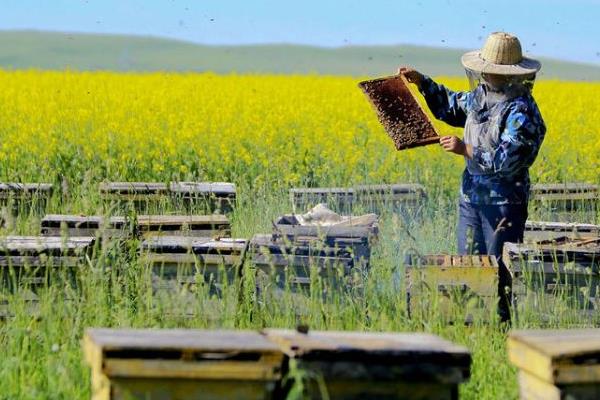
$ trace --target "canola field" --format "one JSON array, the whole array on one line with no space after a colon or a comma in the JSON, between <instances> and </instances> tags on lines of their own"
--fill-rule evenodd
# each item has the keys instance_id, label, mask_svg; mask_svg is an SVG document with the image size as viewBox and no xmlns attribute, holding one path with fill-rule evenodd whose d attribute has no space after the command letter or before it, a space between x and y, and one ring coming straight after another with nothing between
<instances>
[{"instance_id":1,"label":"canola field","mask_svg":"<svg viewBox=\"0 0 600 400\"><path fill-rule=\"evenodd\" d=\"M23 71L0 73L0 178L6 181L66 180L73 184L103 180L212 180L231 181L253 187L287 187L295 185L339 185L374 182L418 182L436 187L456 188L463 160L446 154L436 146L397 153L357 85L358 79L349 77L291 76L220 76L212 74L132 74ZM547 137L532 172L533 181L600 181L600 168L598 132L600 120L600 84L541 81L536 84L534 93L548 127ZM441 79L453 89L465 89L466 79ZM460 135L461 131L438 123L441 133Z\"/></svg>"},{"instance_id":2,"label":"canola field","mask_svg":"<svg viewBox=\"0 0 600 400\"><path fill-rule=\"evenodd\" d=\"M455 249L456 201L463 160L434 146L397 152L378 122L355 77L299 76L273 76L157 73L143 74L18 71L0 71L0 181L51 182L57 189L45 212L99 214L115 212L103 208L97 185L103 181L233 181L238 187L238 205L230 217L233 237L250 238L254 234L271 232L274 218L292 210L286 191L292 186L340 186L373 183L414 182L424 184L429 196L415 219L384 211L380 223L380 235L358 296L335 292L327 302L316 291L303 298L285 292L276 298L259 298L251 281L225 287L218 298L200 284L190 297L185 292L158 298L153 291L151 272L139 259L135 240L125 246L107 244L78 270L77 285L49 285L37 291L34 303L26 286L13 291L0 286L0 312L8 311L9 318L0 318L0 399L90 399L90 371L83 359L81 340L85 327L203 328L256 329L267 327L293 328L300 322L315 330L401 331L426 331L468 347L473 356L470 380L459 388L461 400L516 399L518 395L516 370L506 361L506 331L496 323L494 309L487 310L489 316L470 325L450 324L435 303L409 317L402 280L404 255L412 248L423 254L451 254ZM549 131L532 171L533 182L579 181L600 184L599 137L600 111L600 83L539 81L533 90ZM514 321L513 328L595 326L600 318L585 319L562 301L545 302L519 302L519 318ZM40 215L24 213L15 219L5 214L0 234L39 234ZM439 78L451 88L466 89L466 78ZM455 320L464 320L466 305L457 303L452 310ZM461 131L436 122L441 133L461 135ZM155 213L178 212L182 210L163 209Z\"/></svg>"}]
</instances>

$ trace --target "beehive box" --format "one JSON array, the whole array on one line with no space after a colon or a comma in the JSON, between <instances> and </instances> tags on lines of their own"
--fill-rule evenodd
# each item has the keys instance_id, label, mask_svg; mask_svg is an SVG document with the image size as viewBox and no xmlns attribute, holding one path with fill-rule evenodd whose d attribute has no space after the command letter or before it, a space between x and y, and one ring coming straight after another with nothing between
<instances>
[{"instance_id":1,"label":"beehive box","mask_svg":"<svg viewBox=\"0 0 600 400\"><path fill-rule=\"evenodd\" d=\"M587 224L581 223L549 222L533 221L526 221L524 242L534 242L567 239L581 239L596 236L600 236L600 225Z\"/></svg>"},{"instance_id":2,"label":"beehive box","mask_svg":"<svg viewBox=\"0 0 600 400\"><path fill-rule=\"evenodd\" d=\"M357 225L362 223L361 217L352 217L340 224L334 225L301 225L295 215L285 215L280 217L276 220L273 232L274 238L282 240L291 244L303 244L312 241L316 238L320 239L324 246L330 247L345 248L350 250L357 266L368 267L371 254L371 246L375 241L379 233L378 222L376 219L367 225Z\"/></svg>"},{"instance_id":3,"label":"beehive box","mask_svg":"<svg viewBox=\"0 0 600 400\"><path fill-rule=\"evenodd\" d=\"M384 210L390 209L394 211L414 211L423 206L427 197L425 188L419 184L392 184L390 185L364 185L355 187L356 199L356 204L359 204L365 211L379 213L379 214Z\"/></svg>"},{"instance_id":4,"label":"beehive box","mask_svg":"<svg viewBox=\"0 0 600 400\"><path fill-rule=\"evenodd\" d=\"M408 310L411 315L421 315L432 311L432 304L436 304L435 311L452 318L452 314L457 310L464 313L467 320L471 320L476 317L487 318L493 313L496 307L498 288L498 264L495 257L482 255L465 256L449 255L427 255L407 257L405 263L407 282L407 288Z\"/></svg>"},{"instance_id":5,"label":"beehive box","mask_svg":"<svg viewBox=\"0 0 600 400\"><path fill-rule=\"evenodd\" d=\"M21 212L26 212L33 211L37 213L43 213L50 198L53 192L53 185L48 183L0 183L0 207L8 207L12 213L17 214Z\"/></svg>"},{"instance_id":6,"label":"beehive box","mask_svg":"<svg viewBox=\"0 0 600 400\"><path fill-rule=\"evenodd\" d=\"M311 275L318 276L327 287L338 288L351 284L353 278L354 260L351 253L347 248L325 246L318 238L308 238L300 242L292 243L267 234L258 234L251 239L249 247L252 263L257 269L259 285L262 280L274 281L279 288L291 287L293 289L307 289L311 282Z\"/></svg>"},{"instance_id":7,"label":"beehive box","mask_svg":"<svg viewBox=\"0 0 600 400\"><path fill-rule=\"evenodd\" d=\"M289 363L306 372L304 376L313 378L303 382L304 398L322 399L322 389L319 384L319 378L323 380L328 398L345 400L372 399L436 399L443 400L458 399L458 385L468 379L470 375L471 357L468 350L431 334L415 333L371 333L323 331L311 331L307 333L285 330L265 330L265 336L280 346Z\"/></svg>"},{"instance_id":8,"label":"beehive box","mask_svg":"<svg viewBox=\"0 0 600 400\"><path fill-rule=\"evenodd\" d=\"M84 335L83 348L86 360L91 368L92 400L118 400L133 399L156 400L187 399L245 399L265 400L274 398L277 383L280 379L283 355L277 346L258 333L245 331L211 331L174 329L170 330L88 329Z\"/></svg>"},{"instance_id":9,"label":"beehive box","mask_svg":"<svg viewBox=\"0 0 600 400\"><path fill-rule=\"evenodd\" d=\"M172 182L169 187L171 195L176 204L180 204L189 209L198 210L200 209L218 213L228 213L232 211L235 206L236 200L236 185L226 182Z\"/></svg>"},{"instance_id":10,"label":"beehive box","mask_svg":"<svg viewBox=\"0 0 600 400\"><path fill-rule=\"evenodd\" d=\"M136 219L136 229L138 233L144 237L160 235L173 236L190 236L216 238L231 237L231 226L227 216L219 214L214 214L210 215L139 215Z\"/></svg>"},{"instance_id":11,"label":"beehive box","mask_svg":"<svg viewBox=\"0 0 600 400\"><path fill-rule=\"evenodd\" d=\"M325 203L331 209L340 213L349 213L352 211L355 197L354 189L350 188L294 188L290 190L290 200L293 206L294 211L300 213L306 211L320 203Z\"/></svg>"},{"instance_id":12,"label":"beehive box","mask_svg":"<svg viewBox=\"0 0 600 400\"><path fill-rule=\"evenodd\" d=\"M384 127L388 135L392 138L397 150L401 150L440 142L439 137L433 125L408 86L406 79L400 75L360 82L359 86L367 96L376 111L379 120Z\"/></svg>"},{"instance_id":13,"label":"beehive box","mask_svg":"<svg viewBox=\"0 0 600 400\"><path fill-rule=\"evenodd\" d=\"M582 183L558 183L554 184L534 184L531 188L531 198L530 203L532 208L536 213L544 215L553 220L564 222L573 222L579 217L579 222L584 221L590 221L594 218L599 205L600 193L597 185Z\"/></svg>"},{"instance_id":14,"label":"beehive box","mask_svg":"<svg viewBox=\"0 0 600 400\"><path fill-rule=\"evenodd\" d=\"M298 188L290 189L290 200L296 213L302 213L320 203L324 203L334 211L345 214L350 214L355 211L381 213L385 210L400 211L406 210L411 211L422 206L427 197L425 188L419 184L382 184L380 185L361 185L354 188Z\"/></svg>"},{"instance_id":15,"label":"beehive box","mask_svg":"<svg viewBox=\"0 0 600 400\"><path fill-rule=\"evenodd\" d=\"M124 238L129 237L129 231L125 217L114 217L90 216L72 215L50 214L45 216L41 221L41 234L44 236L95 237Z\"/></svg>"},{"instance_id":16,"label":"beehive box","mask_svg":"<svg viewBox=\"0 0 600 400\"><path fill-rule=\"evenodd\" d=\"M247 240L226 238L218 239L178 236L152 236L145 239L140 245L141 261L152 269L154 275L160 279L159 283L169 284L174 282L182 284L196 284L197 276L201 276L203 281L218 288L224 282L232 283L239 275L244 259L247 246Z\"/></svg>"},{"instance_id":17,"label":"beehive box","mask_svg":"<svg viewBox=\"0 0 600 400\"><path fill-rule=\"evenodd\" d=\"M515 331L510 334L508 341L508 352L510 361L519 369L518 377L520 396L521 400L561 400L565 399L588 400L600 398L600 329L575 329L573 330L531 330Z\"/></svg>"},{"instance_id":18,"label":"beehive box","mask_svg":"<svg viewBox=\"0 0 600 400\"><path fill-rule=\"evenodd\" d=\"M505 243L503 253L503 261L520 286L517 291L526 292L530 290L547 295L561 296L566 294L566 298L573 301L573 306L598 308L597 290L600 283L599 277L600 257L600 238L592 238L590 239L575 240L561 244L525 244ZM512 281L514 287L516 282Z\"/></svg>"},{"instance_id":19,"label":"beehive box","mask_svg":"<svg viewBox=\"0 0 600 400\"><path fill-rule=\"evenodd\" d=\"M54 278L60 279L64 276L69 280L73 279L77 268L85 264L85 256L92 256L94 244L94 237L73 237L69 238L34 236L7 236L0 238L0 267L2 275L2 281L5 287L14 288L18 285L24 284L33 287L44 285Z\"/></svg>"},{"instance_id":20,"label":"beehive box","mask_svg":"<svg viewBox=\"0 0 600 400\"><path fill-rule=\"evenodd\" d=\"M132 205L138 211L144 212L166 206L184 207L195 212L200 210L219 213L232 211L236 198L236 189L234 184L222 182L174 182L168 183L124 182L109 182L100 184L100 192L104 198L120 207Z\"/></svg>"}]
</instances>

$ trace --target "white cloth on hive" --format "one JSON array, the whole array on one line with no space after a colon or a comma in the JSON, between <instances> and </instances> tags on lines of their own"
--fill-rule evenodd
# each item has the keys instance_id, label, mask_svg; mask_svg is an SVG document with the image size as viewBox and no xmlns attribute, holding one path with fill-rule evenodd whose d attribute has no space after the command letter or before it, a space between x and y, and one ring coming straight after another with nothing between
<instances>
[{"instance_id":1,"label":"white cloth on hive","mask_svg":"<svg viewBox=\"0 0 600 400\"><path fill-rule=\"evenodd\" d=\"M296 215L299 225L338 226L368 226L372 225L377 221L378 217L376 214L367 214L359 216L342 216L329 209L324 203L320 203L306 213L301 215Z\"/></svg>"}]
</instances>

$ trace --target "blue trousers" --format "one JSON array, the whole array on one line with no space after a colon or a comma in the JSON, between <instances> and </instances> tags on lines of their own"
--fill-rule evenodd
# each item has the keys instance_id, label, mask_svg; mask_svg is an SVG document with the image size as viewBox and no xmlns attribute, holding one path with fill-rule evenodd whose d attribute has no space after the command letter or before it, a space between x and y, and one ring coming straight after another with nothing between
<instances>
[{"instance_id":1,"label":"blue trousers","mask_svg":"<svg viewBox=\"0 0 600 400\"><path fill-rule=\"evenodd\" d=\"M479 205L468 203L461 199L459 203L458 242L458 253L461 255L478 254L495 256L498 260L499 268L498 294L499 298L498 312L502 321L510 320L510 306L512 297L511 292L512 282L510 274L501 259L504 242L522 242L524 233L525 225L528 216L527 203L500 205Z\"/></svg>"}]
</instances>

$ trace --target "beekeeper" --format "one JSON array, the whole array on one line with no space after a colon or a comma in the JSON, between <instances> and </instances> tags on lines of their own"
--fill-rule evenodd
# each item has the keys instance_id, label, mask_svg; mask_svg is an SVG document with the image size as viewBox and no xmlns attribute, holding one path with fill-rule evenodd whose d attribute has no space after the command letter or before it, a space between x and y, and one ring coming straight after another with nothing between
<instances>
[{"instance_id":1,"label":"beekeeper","mask_svg":"<svg viewBox=\"0 0 600 400\"><path fill-rule=\"evenodd\" d=\"M529 168L535 160L545 135L546 128L537 105L531 93L536 74L542 66L538 61L523 56L519 38L507 33L497 32L491 34L480 51L474 51L464 54L461 60L471 84L471 91L454 92L417 71L408 67L401 67L398 72L419 88L434 116L452 126L465 128L463 139L453 136L442 137L440 143L444 150L464 157L467 164L462 176L459 205L459 219L457 233L459 254L487 254L496 256L499 261L499 314L502 321L510 320L510 275L501 260L502 249L505 242L522 242L528 212L527 208L530 187Z\"/></svg>"}]
</instances>

